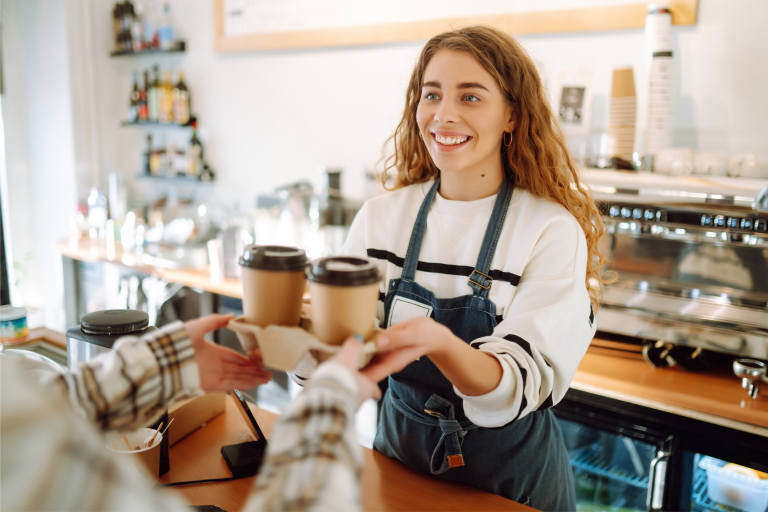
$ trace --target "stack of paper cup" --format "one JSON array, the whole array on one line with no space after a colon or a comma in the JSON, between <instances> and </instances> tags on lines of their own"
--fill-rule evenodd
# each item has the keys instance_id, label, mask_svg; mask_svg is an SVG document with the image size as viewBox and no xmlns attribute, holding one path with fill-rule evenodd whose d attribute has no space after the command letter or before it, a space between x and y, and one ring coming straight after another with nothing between
<instances>
[{"instance_id":1,"label":"stack of paper cup","mask_svg":"<svg viewBox=\"0 0 768 512\"><path fill-rule=\"evenodd\" d=\"M635 139L635 128L637 109L637 102L634 81L634 76L632 68L614 70L610 106L610 116L608 133L609 137L608 146L608 156L617 157L631 162Z\"/></svg>"},{"instance_id":2,"label":"stack of paper cup","mask_svg":"<svg viewBox=\"0 0 768 512\"><path fill-rule=\"evenodd\" d=\"M674 69L672 46L672 20L668 4L657 3L648 5L649 12L646 18L646 38L647 52L650 57L649 74L649 111L646 141L646 153L651 154L656 154L662 150L672 147L673 137L674 110L673 105Z\"/></svg>"}]
</instances>

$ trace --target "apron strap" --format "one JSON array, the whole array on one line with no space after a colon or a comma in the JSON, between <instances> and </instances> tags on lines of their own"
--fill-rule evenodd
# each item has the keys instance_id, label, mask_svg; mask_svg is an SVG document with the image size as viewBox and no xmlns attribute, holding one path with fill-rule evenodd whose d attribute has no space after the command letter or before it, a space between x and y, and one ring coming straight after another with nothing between
<instances>
[{"instance_id":1,"label":"apron strap","mask_svg":"<svg viewBox=\"0 0 768 512\"><path fill-rule=\"evenodd\" d=\"M511 201L514 185L509 184L505 177L501 183L494 207L483 240L476 265L469 277L468 284L473 291L473 295L478 295L486 298L494 279L489 275L490 267Z\"/></svg>"},{"instance_id":2,"label":"apron strap","mask_svg":"<svg viewBox=\"0 0 768 512\"><path fill-rule=\"evenodd\" d=\"M430 461L430 470L432 474L438 475L447 471L452 468L464 466L465 464L462 451L463 437L471 430L478 427L470 421L459 422L455 418L454 407L452 403L436 394L432 395L425 405L424 410L425 414L414 410L401 399L393 397L392 393L387 393L384 399L389 398L394 406L407 418L425 425L439 427L441 431L441 436L432 454Z\"/></svg>"},{"instance_id":3,"label":"apron strap","mask_svg":"<svg viewBox=\"0 0 768 512\"><path fill-rule=\"evenodd\" d=\"M428 213L440 183L440 175L435 180L434 184L427 193L420 207L412 232L404 262L401 278L410 281L414 281L419 257L427 221Z\"/></svg>"}]
</instances>

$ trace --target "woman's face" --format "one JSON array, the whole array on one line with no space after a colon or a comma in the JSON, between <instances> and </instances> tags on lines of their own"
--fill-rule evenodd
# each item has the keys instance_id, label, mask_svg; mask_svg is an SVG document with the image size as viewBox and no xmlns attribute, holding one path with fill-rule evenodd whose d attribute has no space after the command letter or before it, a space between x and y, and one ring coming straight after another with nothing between
<instances>
[{"instance_id":1,"label":"woman's face","mask_svg":"<svg viewBox=\"0 0 768 512\"><path fill-rule=\"evenodd\" d=\"M510 132L514 129L513 108L505 100L493 77L468 52L440 50L432 57L425 70L420 99L417 109L417 121L420 133L435 164L442 172L490 172L496 167L501 168L500 146L504 132Z\"/></svg>"}]
</instances>

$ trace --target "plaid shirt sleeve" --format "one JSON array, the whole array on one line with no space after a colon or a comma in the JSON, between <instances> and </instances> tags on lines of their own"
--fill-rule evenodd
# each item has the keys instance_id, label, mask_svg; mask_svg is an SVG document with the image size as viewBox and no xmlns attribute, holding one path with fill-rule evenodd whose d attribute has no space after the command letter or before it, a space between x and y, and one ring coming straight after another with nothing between
<instances>
[{"instance_id":1,"label":"plaid shirt sleeve","mask_svg":"<svg viewBox=\"0 0 768 512\"><path fill-rule=\"evenodd\" d=\"M317 510L354 511L360 510L360 481L362 469L362 451L356 440L354 421L357 404L357 387L353 377L346 368L332 362L321 365L308 382L306 388L282 414L273 429L266 458L256 481L255 491L245 508L246 512L263 511L313 511Z\"/></svg>"},{"instance_id":2,"label":"plaid shirt sleeve","mask_svg":"<svg viewBox=\"0 0 768 512\"><path fill-rule=\"evenodd\" d=\"M115 350L82 365L76 370L37 386L12 364L1 360L0 439L2 482L0 510L125 510L188 511L178 496L170 490L147 489L127 461L106 450L99 429L133 428L148 422L178 397L199 391L199 380L194 351L181 323L174 323L149 336L123 338L115 346ZM362 455L354 432L354 415L357 403L357 387L350 372L335 363L325 363L316 371L307 388L283 414L274 429L268 453L246 510L359 510Z\"/></svg>"},{"instance_id":3,"label":"plaid shirt sleeve","mask_svg":"<svg viewBox=\"0 0 768 512\"><path fill-rule=\"evenodd\" d=\"M187 335L182 322L175 322L141 337L125 336L116 343L113 351L81 364L74 370L58 376L54 382L78 414L105 430L138 428L156 421L168 406L181 397L201 393L197 366L193 346Z\"/></svg>"}]
</instances>

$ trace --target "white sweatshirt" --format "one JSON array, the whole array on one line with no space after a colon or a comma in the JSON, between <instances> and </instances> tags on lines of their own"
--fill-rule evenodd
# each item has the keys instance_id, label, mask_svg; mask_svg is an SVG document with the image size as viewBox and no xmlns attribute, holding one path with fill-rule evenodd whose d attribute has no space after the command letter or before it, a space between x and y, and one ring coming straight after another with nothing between
<instances>
[{"instance_id":1,"label":"white sweatshirt","mask_svg":"<svg viewBox=\"0 0 768 512\"><path fill-rule=\"evenodd\" d=\"M462 399L467 418L482 428L503 426L533 411L550 407L562 399L596 330L589 296L585 284L587 249L584 233L575 218L563 206L515 188L491 267L491 274L494 278L488 297L495 305L499 323L492 334L472 341L471 345L496 357L503 368L503 377L495 389L482 396L467 396L454 389ZM419 260L415 281L434 293L438 299L472 294L467 278L476 263L496 196L474 201L452 201L443 199L438 192L430 208ZM434 181L390 192L366 202L352 224L343 253L378 259L383 278L379 288L384 294L391 279L399 278L418 210ZM384 320L384 303L379 301L378 322ZM397 314L399 322L409 315Z\"/></svg>"}]
</instances>

